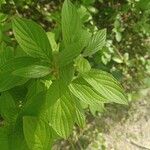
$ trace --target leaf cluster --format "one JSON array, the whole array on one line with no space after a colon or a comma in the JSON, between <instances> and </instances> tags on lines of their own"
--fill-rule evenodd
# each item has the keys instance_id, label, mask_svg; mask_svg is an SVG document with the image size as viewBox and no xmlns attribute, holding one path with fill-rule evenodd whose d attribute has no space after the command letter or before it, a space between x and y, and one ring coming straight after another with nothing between
<instances>
[{"instance_id":1,"label":"leaf cluster","mask_svg":"<svg viewBox=\"0 0 150 150\"><path fill-rule=\"evenodd\" d=\"M85 27L79 13L74 5L69 0L65 0L62 8L61 17L61 37L58 42L55 38L55 34L51 32L46 33L41 26L31 20L15 16L12 22L13 33L17 42L18 42L17 50L5 44L0 50L0 90L1 94L0 99L0 113L4 121L4 125L0 129L0 147L4 150L46 150L50 149L54 141L60 138L64 138L67 139L72 132L74 124L76 124L81 127L84 127L85 119L84 110L87 108L93 112L95 112L104 109L104 103L111 103L128 104L126 96L119 82L110 74L101 70L93 68L87 59L100 50L105 45L106 35L106 30L104 29L93 33Z\"/></svg>"}]
</instances>

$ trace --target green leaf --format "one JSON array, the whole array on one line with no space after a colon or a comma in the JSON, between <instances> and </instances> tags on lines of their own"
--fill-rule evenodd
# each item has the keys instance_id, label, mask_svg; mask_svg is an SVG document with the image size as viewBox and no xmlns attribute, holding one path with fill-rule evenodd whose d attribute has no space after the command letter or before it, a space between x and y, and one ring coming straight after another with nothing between
<instances>
[{"instance_id":1,"label":"green leaf","mask_svg":"<svg viewBox=\"0 0 150 150\"><path fill-rule=\"evenodd\" d=\"M9 150L30 150L27 145L23 135L19 133L10 133L12 134L11 137L12 135L11 140L11 144L9 144Z\"/></svg>"},{"instance_id":2,"label":"green leaf","mask_svg":"<svg viewBox=\"0 0 150 150\"><path fill-rule=\"evenodd\" d=\"M80 15L80 17L83 23L90 21L92 18L92 16L88 10L85 6L81 5L79 9L78 7L78 12Z\"/></svg>"},{"instance_id":3,"label":"green leaf","mask_svg":"<svg viewBox=\"0 0 150 150\"><path fill-rule=\"evenodd\" d=\"M52 32L47 32L47 34L50 44L54 53L54 51L59 51L59 45L56 43L55 38L55 34Z\"/></svg>"},{"instance_id":4,"label":"green leaf","mask_svg":"<svg viewBox=\"0 0 150 150\"><path fill-rule=\"evenodd\" d=\"M120 64L121 63L123 63L123 60L120 58L115 56L111 59L114 59L112 60Z\"/></svg>"},{"instance_id":5,"label":"green leaf","mask_svg":"<svg viewBox=\"0 0 150 150\"><path fill-rule=\"evenodd\" d=\"M77 79L69 85L69 88L73 95L74 95L81 101L89 105L97 105L98 103L107 102L106 98L93 89L91 86L85 83L84 83L82 78L79 78Z\"/></svg>"},{"instance_id":6,"label":"green leaf","mask_svg":"<svg viewBox=\"0 0 150 150\"><path fill-rule=\"evenodd\" d=\"M68 88L68 86L70 83L73 77L74 72L73 65L71 64L65 67L60 69L59 71L59 75L55 81L53 81L48 90L46 96L46 107L49 123L58 135L64 138L67 138L70 134L73 128L74 121L75 119L75 115L74 100L72 96L73 96L70 92Z\"/></svg>"},{"instance_id":7,"label":"green leaf","mask_svg":"<svg viewBox=\"0 0 150 150\"><path fill-rule=\"evenodd\" d=\"M115 35L117 43L118 41L119 43L122 39L122 35L121 32L115 32L116 34Z\"/></svg>"},{"instance_id":8,"label":"green leaf","mask_svg":"<svg viewBox=\"0 0 150 150\"><path fill-rule=\"evenodd\" d=\"M78 109L76 109L76 122L79 127L84 128L85 124L85 116L83 112Z\"/></svg>"},{"instance_id":9,"label":"green leaf","mask_svg":"<svg viewBox=\"0 0 150 150\"><path fill-rule=\"evenodd\" d=\"M78 13L76 9L73 5L69 0L65 0L65 1L63 5L62 12L62 28L63 40L65 48L64 47L60 53L60 57L59 57L60 62L59 62L61 67L62 67L70 63L81 53L83 49L87 44L91 35L87 30L83 30L82 28L82 24L80 19L80 15Z\"/></svg>"},{"instance_id":10,"label":"green leaf","mask_svg":"<svg viewBox=\"0 0 150 150\"><path fill-rule=\"evenodd\" d=\"M66 138L69 136L73 128L74 120L74 107L72 103L72 99L70 95L70 93L66 93L64 94L60 97L59 98L51 107L50 105L49 112L49 120L52 127L61 137Z\"/></svg>"},{"instance_id":11,"label":"green leaf","mask_svg":"<svg viewBox=\"0 0 150 150\"><path fill-rule=\"evenodd\" d=\"M28 147L23 134L23 127L22 118L18 118L15 124L13 124L15 125L11 124L9 131L8 135L9 134L8 138L9 144L9 150L30 150Z\"/></svg>"},{"instance_id":12,"label":"green leaf","mask_svg":"<svg viewBox=\"0 0 150 150\"><path fill-rule=\"evenodd\" d=\"M36 95L34 94L37 94L41 92L46 90L46 88L42 82L40 81L42 80L37 79L33 80L33 81L28 87L28 91L26 95L26 98L29 99L33 97L34 96Z\"/></svg>"},{"instance_id":13,"label":"green leaf","mask_svg":"<svg viewBox=\"0 0 150 150\"><path fill-rule=\"evenodd\" d=\"M9 90L9 92L13 98L17 106L22 106L19 104L25 101L25 97L27 93L27 84L23 84L25 85L21 85L13 88Z\"/></svg>"},{"instance_id":14,"label":"green leaf","mask_svg":"<svg viewBox=\"0 0 150 150\"><path fill-rule=\"evenodd\" d=\"M70 64L64 67L59 69L59 81L61 84L68 85L70 84L74 76L74 72L75 72L74 68L73 63Z\"/></svg>"},{"instance_id":15,"label":"green leaf","mask_svg":"<svg viewBox=\"0 0 150 150\"><path fill-rule=\"evenodd\" d=\"M78 41L74 41L73 43L67 45L64 50L60 53L60 58L59 56L60 60L59 58L60 62L59 63L61 64L58 64L62 67L63 67L74 61L75 58L80 55L80 54L84 48L84 46L85 48L89 40L91 35L88 31L84 30L82 30L81 33L82 33L78 39Z\"/></svg>"},{"instance_id":16,"label":"green leaf","mask_svg":"<svg viewBox=\"0 0 150 150\"><path fill-rule=\"evenodd\" d=\"M68 45L66 49L65 47L65 50L60 53L59 62L59 66L63 68L65 66L71 63L71 61L72 63L74 59L80 54L81 50L81 48L79 48L78 43L74 43L69 45Z\"/></svg>"},{"instance_id":17,"label":"green leaf","mask_svg":"<svg viewBox=\"0 0 150 150\"><path fill-rule=\"evenodd\" d=\"M15 52L15 56L16 58L19 57L24 57L29 55L19 46L21 45L17 45L17 46L14 51Z\"/></svg>"},{"instance_id":18,"label":"green leaf","mask_svg":"<svg viewBox=\"0 0 150 150\"><path fill-rule=\"evenodd\" d=\"M3 92L0 97L0 113L4 120L9 121L7 122L12 122L16 119L17 109L14 101L11 95L7 92Z\"/></svg>"},{"instance_id":19,"label":"green leaf","mask_svg":"<svg viewBox=\"0 0 150 150\"><path fill-rule=\"evenodd\" d=\"M41 91L37 93L33 93L35 94L31 97L27 97L27 101L22 112L22 115L26 115L35 116L41 115L40 114L45 104L45 99L46 93L45 91Z\"/></svg>"},{"instance_id":20,"label":"green leaf","mask_svg":"<svg viewBox=\"0 0 150 150\"><path fill-rule=\"evenodd\" d=\"M81 34L80 32L81 30L81 21L77 11L73 4L69 1L71 0L65 0L65 1L62 8L62 22L61 20L62 24L62 28L63 40L66 47L69 44L75 42L73 41L77 41Z\"/></svg>"},{"instance_id":21,"label":"green leaf","mask_svg":"<svg viewBox=\"0 0 150 150\"><path fill-rule=\"evenodd\" d=\"M85 50L83 54L84 56L88 56L92 55L102 49L105 44L106 38L106 29L102 29L104 30L99 30L98 32L94 34L91 40L90 40L88 45Z\"/></svg>"},{"instance_id":22,"label":"green leaf","mask_svg":"<svg viewBox=\"0 0 150 150\"><path fill-rule=\"evenodd\" d=\"M74 73L74 69L72 64L69 65L68 65L65 67L60 69L59 71L59 75L58 79L53 81L48 90L47 95L47 105L48 107L56 102L62 94L63 94L68 90L68 86L71 82L73 78Z\"/></svg>"},{"instance_id":23,"label":"green leaf","mask_svg":"<svg viewBox=\"0 0 150 150\"><path fill-rule=\"evenodd\" d=\"M8 133L7 128L1 127L0 128L0 148L3 150L9 150L8 136Z\"/></svg>"},{"instance_id":24,"label":"green leaf","mask_svg":"<svg viewBox=\"0 0 150 150\"><path fill-rule=\"evenodd\" d=\"M0 68L2 72L0 72L0 83L1 81L0 88L0 92L8 90L16 86L17 86L21 85L25 83L30 79L26 78L17 76L12 74L12 72L21 68L37 63L38 59L37 59L30 57L17 57L19 58L14 58L9 60L4 64L3 64Z\"/></svg>"},{"instance_id":25,"label":"green leaf","mask_svg":"<svg viewBox=\"0 0 150 150\"><path fill-rule=\"evenodd\" d=\"M29 55L33 57L35 57L45 59L49 62L52 58L51 48L49 42L48 38L44 30L39 25L32 21L31 20L23 19L16 17L13 21L13 31L16 39L20 45L23 50Z\"/></svg>"},{"instance_id":26,"label":"green leaf","mask_svg":"<svg viewBox=\"0 0 150 150\"><path fill-rule=\"evenodd\" d=\"M24 57L20 57L11 59L6 62L5 61L5 65L4 63L0 68L2 72L12 72L21 68L29 66L34 64L38 62L40 60L30 57L26 56Z\"/></svg>"},{"instance_id":27,"label":"green leaf","mask_svg":"<svg viewBox=\"0 0 150 150\"><path fill-rule=\"evenodd\" d=\"M13 49L12 47L8 47L6 46L5 48L5 45L3 49L0 48L0 69L1 67L1 66L5 64L6 62L12 58L13 58L14 54Z\"/></svg>"},{"instance_id":28,"label":"green leaf","mask_svg":"<svg viewBox=\"0 0 150 150\"><path fill-rule=\"evenodd\" d=\"M47 93L46 96L46 103L48 104L46 104L48 108L51 104L52 106L59 98L61 94L61 93L65 92L65 88L64 88L61 86L60 85L64 83L58 80L54 81L53 81L49 88Z\"/></svg>"},{"instance_id":29,"label":"green leaf","mask_svg":"<svg viewBox=\"0 0 150 150\"><path fill-rule=\"evenodd\" d=\"M12 74L23 77L30 78L40 78L45 76L51 73L51 69L49 67L38 65L32 65L27 67L21 68L19 69L14 71L13 73L12 71Z\"/></svg>"},{"instance_id":30,"label":"green leaf","mask_svg":"<svg viewBox=\"0 0 150 150\"><path fill-rule=\"evenodd\" d=\"M104 103L99 103L96 105L90 105L89 110L90 108L90 112L91 112L93 116L96 116L97 111L98 112L102 113L105 109L104 107Z\"/></svg>"},{"instance_id":31,"label":"green leaf","mask_svg":"<svg viewBox=\"0 0 150 150\"><path fill-rule=\"evenodd\" d=\"M52 127L56 132L59 135L64 138L67 138L70 134L73 128L75 111L73 103L73 98L66 85L61 82L57 80L54 82L53 82L48 91L46 99L47 105L46 104L47 108L49 121Z\"/></svg>"},{"instance_id":32,"label":"green leaf","mask_svg":"<svg viewBox=\"0 0 150 150\"><path fill-rule=\"evenodd\" d=\"M90 64L87 59L83 58L84 57L80 56L76 58L75 63L76 70L81 73L87 72L90 71L91 67Z\"/></svg>"},{"instance_id":33,"label":"green leaf","mask_svg":"<svg viewBox=\"0 0 150 150\"><path fill-rule=\"evenodd\" d=\"M82 107L79 101L77 99L76 104L76 122L79 127L84 128L85 124L85 115Z\"/></svg>"},{"instance_id":34,"label":"green leaf","mask_svg":"<svg viewBox=\"0 0 150 150\"><path fill-rule=\"evenodd\" d=\"M1 0L0 3L0 5L5 4L7 2L5 0Z\"/></svg>"},{"instance_id":35,"label":"green leaf","mask_svg":"<svg viewBox=\"0 0 150 150\"><path fill-rule=\"evenodd\" d=\"M26 95L26 102L22 111L22 115L27 116L39 116L41 114L42 110L45 106L46 90L46 88L43 83L40 82L40 80L33 81L28 88L28 91Z\"/></svg>"},{"instance_id":36,"label":"green leaf","mask_svg":"<svg viewBox=\"0 0 150 150\"><path fill-rule=\"evenodd\" d=\"M21 77L16 76L11 74L7 72L2 72L4 73L0 73L0 92L2 92L8 90L12 88L23 84L27 82L28 80L28 79Z\"/></svg>"},{"instance_id":37,"label":"green leaf","mask_svg":"<svg viewBox=\"0 0 150 150\"><path fill-rule=\"evenodd\" d=\"M84 5L90 5L94 3L96 1L94 0L80 0L82 1Z\"/></svg>"},{"instance_id":38,"label":"green leaf","mask_svg":"<svg viewBox=\"0 0 150 150\"><path fill-rule=\"evenodd\" d=\"M127 104L128 102L127 103L127 98L122 88L116 79L110 74L106 72L99 70L94 69L90 71L91 72L86 73L83 75L82 76L94 89L95 90L104 97L110 102L114 102L122 104Z\"/></svg>"},{"instance_id":39,"label":"green leaf","mask_svg":"<svg viewBox=\"0 0 150 150\"><path fill-rule=\"evenodd\" d=\"M27 142L28 147L32 150L49 150L51 147L52 141L52 137L49 125L44 122L45 121L39 120L39 119L35 117L26 116L24 117L23 118L23 129L25 138Z\"/></svg>"}]
</instances>

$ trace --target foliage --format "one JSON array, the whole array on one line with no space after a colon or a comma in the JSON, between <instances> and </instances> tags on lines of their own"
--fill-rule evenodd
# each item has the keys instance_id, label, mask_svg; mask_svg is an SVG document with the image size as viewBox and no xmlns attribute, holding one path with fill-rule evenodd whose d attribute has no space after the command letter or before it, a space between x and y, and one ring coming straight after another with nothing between
<instances>
[{"instance_id":1,"label":"foliage","mask_svg":"<svg viewBox=\"0 0 150 150\"><path fill-rule=\"evenodd\" d=\"M116 1L114 0L110 2L106 0L105 2L101 2L95 1L92 6L96 9L93 15L93 21L96 26L99 27L107 28L107 40L106 45L101 52L100 50L92 59L91 62L94 62L94 66L98 68L102 68L105 70L109 71L114 74L117 78L121 80L124 86L128 92L135 91L139 89L140 85L147 85L142 81L149 78L149 48L150 26L150 9L149 11L150 5L150 1L146 0L145 1L139 0L135 0Z\"/></svg>"},{"instance_id":2,"label":"foliage","mask_svg":"<svg viewBox=\"0 0 150 150\"><path fill-rule=\"evenodd\" d=\"M91 29L87 28L84 24L83 18L80 17L78 9L68 0L65 0L62 7L61 16L61 23L58 27L57 32L50 32L46 33L41 26L31 20L20 17L19 14L11 16L2 14L1 23L2 28L1 32L0 63L0 90L1 94L0 99L0 113L3 120L3 124L0 128L0 147L4 150L46 150L50 149L54 141L61 138L67 139L70 135L73 129L74 123L83 128L85 122L85 118L84 113L85 109L89 109L94 113L99 110L103 109L105 103L111 103L128 104L126 96L119 82L110 74L101 70L93 68L88 59L104 47L106 38L106 29L99 30L95 32ZM6 33L12 28L8 35L5 39ZM4 30L7 24L11 27ZM13 2L19 5L21 4L16 1ZM4 4L8 2L4 0ZM17 7L17 5L12 4L12 5Z\"/></svg>"}]
</instances>

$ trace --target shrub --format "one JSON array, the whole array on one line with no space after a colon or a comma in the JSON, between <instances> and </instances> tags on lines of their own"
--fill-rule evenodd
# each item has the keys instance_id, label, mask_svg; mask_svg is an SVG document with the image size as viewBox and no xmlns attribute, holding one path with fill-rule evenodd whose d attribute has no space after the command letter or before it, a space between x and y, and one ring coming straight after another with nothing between
<instances>
[{"instance_id":1,"label":"shrub","mask_svg":"<svg viewBox=\"0 0 150 150\"><path fill-rule=\"evenodd\" d=\"M85 121L84 111L86 107L93 111L97 111L102 109L105 103L112 103L127 104L126 96L122 88L116 79L110 74L101 70L92 68L87 58L89 57L101 49L105 45L106 33L105 29L100 30L95 33L93 33L85 27L81 20L80 16L74 5L68 0L66 0L63 5L61 15L61 29L62 33L58 41L55 40L55 35L51 32L46 33L38 24L30 20L17 16L13 17L12 26L14 35L19 45L12 47L3 42L3 46L0 52L0 90L1 94L0 99L0 112L3 124L0 128L0 147L4 150L29 150L45 150L50 149L54 141L60 138L68 138L72 131L74 124L76 124L83 128Z\"/></svg>"}]
</instances>

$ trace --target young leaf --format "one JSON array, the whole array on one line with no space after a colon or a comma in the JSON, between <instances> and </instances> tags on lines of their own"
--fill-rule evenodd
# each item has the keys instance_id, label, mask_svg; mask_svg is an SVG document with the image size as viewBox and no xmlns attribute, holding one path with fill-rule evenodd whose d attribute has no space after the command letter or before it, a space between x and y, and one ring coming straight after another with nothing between
<instances>
[{"instance_id":1,"label":"young leaf","mask_svg":"<svg viewBox=\"0 0 150 150\"><path fill-rule=\"evenodd\" d=\"M55 34L52 32L47 32L47 34L50 44L52 48L53 53L55 50L56 52L59 51L59 45L56 43L55 38Z\"/></svg>"},{"instance_id":2,"label":"young leaf","mask_svg":"<svg viewBox=\"0 0 150 150\"><path fill-rule=\"evenodd\" d=\"M106 29L102 29L104 30L100 30L95 34L94 34L91 40L90 40L88 45L85 50L83 54L84 56L88 56L92 55L98 51L102 49L102 48L105 44L106 36Z\"/></svg>"},{"instance_id":3,"label":"young leaf","mask_svg":"<svg viewBox=\"0 0 150 150\"><path fill-rule=\"evenodd\" d=\"M79 43L73 43L69 45L65 48L65 50L61 52L60 51L59 62L59 66L62 68L67 65L74 61L74 60L80 53L82 48L77 44Z\"/></svg>"},{"instance_id":4,"label":"young leaf","mask_svg":"<svg viewBox=\"0 0 150 150\"><path fill-rule=\"evenodd\" d=\"M15 70L15 71L11 73L17 76L19 76L29 78L38 78L43 77L51 73L51 69L49 67L38 65L33 65L26 67L18 69L19 70Z\"/></svg>"},{"instance_id":5,"label":"young leaf","mask_svg":"<svg viewBox=\"0 0 150 150\"><path fill-rule=\"evenodd\" d=\"M16 39L20 45L23 50L29 55L33 57L35 57L45 59L49 62L52 58L51 48L49 42L48 38L44 30L39 25L34 22L30 20L18 18L15 18L13 21L13 31Z\"/></svg>"},{"instance_id":6,"label":"young leaf","mask_svg":"<svg viewBox=\"0 0 150 150\"><path fill-rule=\"evenodd\" d=\"M77 59L75 61L75 66L77 71L81 73L87 72L90 71L91 67L89 62L87 61L89 60L87 60L81 56L77 57Z\"/></svg>"},{"instance_id":7,"label":"young leaf","mask_svg":"<svg viewBox=\"0 0 150 150\"><path fill-rule=\"evenodd\" d=\"M91 35L88 31L84 30L81 30L81 33L83 34L79 35L78 33L79 37L78 40L73 42L73 43L67 45L64 50L60 53L60 64L58 64L62 67L63 67L69 64L74 61L74 59L78 56L79 56L82 51L85 46L86 48L86 46L89 41Z\"/></svg>"},{"instance_id":8,"label":"young leaf","mask_svg":"<svg viewBox=\"0 0 150 150\"><path fill-rule=\"evenodd\" d=\"M81 53L83 49L87 44L89 40L90 34L87 30L83 30L81 21L80 16L77 11L77 10L74 5L69 1L71 0L65 0L64 5L63 3L62 14L62 32L64 45L65 47L60 54L60 66L62 66L62 67L70 63Z\"/></svg>"},{"instance_id":9,"label":"young leaf","mask_svg":"<svg viewBox=\"0 0 150 150\"><path fill-rule=\"evenodd\" d=\"M86 44L87 36L88 38L86 30L83 30L82 27L80 18L78 13L76 9L72 3L71 4L70 0L65 0L64 5L63 3L62 14L62 28L63 40L65 47L65 48L60 54L60 66L62 66L62 67L70 63L79 55Z\"/></svg>"},{"instance_id":10,"label":"young leaf","mask_svg":"<svg viewBox=\"0 0 150 150\"><path fill-rule=\"evenodd\" d=\"M90 71L91 72L86 73L83 75L82 76L94 89L95 90L101 95L107 99L108 101L113 102L119 103L122 104L126 104L128 103L127 100L126 96L122 88L116 79L110 74L106 72L99 70L94 69Z\"/></svg>"},{"instance_id":11,"label":"young leaf","mask_svg":"<svg viewBox=\"0 0 150 150\"><path fill-rule=\"evenodd\" d=\"M78 9L78 13L80 14L80 17L83 23L85 23L91 20L92 19L92 15L89 11L88 8L84 7L86 6L81 5Z\"/></svg>"},{"instance_id":12,"label":"young leaf","mask_svg":"<svg viewBox=\"0 0 150 150\"><path fill-rule=\"evenodd\" d=\"M81 21L77 11L73 4L69 1L71 0L65 0L65 1L62 8L62 22L61 20L62 24L62 28L63 40L66 47L69 44L75 42L73 41L77 41L80 36L78 36L82 33L80 33L81 29Z\"/></svg>"},{"instance_id":13,"label":"young leaf","mask_svg":"<svg viewBox=\"0 0 150 150\"><path fill-rule=\"evenodd\" d=\"M23 118L23 128L24 134L28 147L32 150L49 150L51 147L52 142L52 138L50 129L49 125L44 122L45 121L39 120L39 119L35 117L26 116L24 117Z\"/></svg>"}]
</instances>

